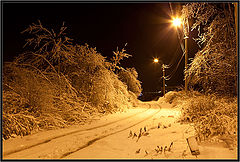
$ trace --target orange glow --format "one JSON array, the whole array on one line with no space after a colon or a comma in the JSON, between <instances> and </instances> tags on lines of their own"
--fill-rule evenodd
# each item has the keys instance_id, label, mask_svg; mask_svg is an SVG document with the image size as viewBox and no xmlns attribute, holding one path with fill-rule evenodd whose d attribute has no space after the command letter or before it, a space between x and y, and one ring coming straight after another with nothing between
<instances>
[{"instance_id":1,"label":"orange glow","mask_svg":"<svg viewBox=\"0 0 240 162\"><path fill-rule=\"evenodd\" d=\"M154 60L154 63L158 63L159 61L156 57Z\"/></svg>"},{"instance_id":2,"label":"orange glow","mask_svg":"<svg viewBox=\"0 0 240 162\"><path fill-rule=\"evenodd\" d=\"M173 18L172 21L173 25L177 27L179 27L182 23L180 18L176 17L177 18Z\"/></svg>"}]
</instances>

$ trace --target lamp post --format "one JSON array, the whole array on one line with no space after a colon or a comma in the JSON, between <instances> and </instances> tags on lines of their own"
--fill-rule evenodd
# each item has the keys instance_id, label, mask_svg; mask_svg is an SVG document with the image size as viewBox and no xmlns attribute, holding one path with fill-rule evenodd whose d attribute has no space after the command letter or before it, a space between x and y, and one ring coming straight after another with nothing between
<instances>
[{"instance_id":1,"label":"lamp post","mask_svg":"<svg viewBox=\"0 0 240 162\"><path fill-rule=\"evenodd\" d=\"M165 66L163 63L162 67L163 71L163 95L165 98ZM156 57L153 61L154 63L158 63L159 61Z\"/></svg>"},{"instance_id":2,"label":"lamp post","mask_svg":"<svg viewBox=\"0 0 240 162\"><path fill-rule=\"evenodd\" d=\"M188 38L189 38L187 34L184 39L185 39L185 70L187 70L188 55ZM185 78L185 91L189 90L188 89L188 80L186 76Z\"/></svg>"},{"instance_id":3,"label":"lamp post","mask_svg":"<svg viewBox=\"0 0 240 162\"><path fill-rule=\"evenodd\" d=\"M181 26L181 25L183 26L183 30L185 42L185 70L187 69L188 55L188 43L189 33L188 24L188 20L186 20L186 24L182 23L181 19L177 17L175 18L173 18L172 21L173 25L177 28ZM189 90L188 89L188 80L189 79L185 78L185 91Z\"/></svg>"},{"instance_id":4,"label":"lamp post","mask_svg":"<svg viewBox=\"0 0 240 162\"><path fill-rule=\"evenodd\" d=\"M165 98L165 65L163 63L162 67L163 71L163 95Z\"/></svg>"}]
</instances>

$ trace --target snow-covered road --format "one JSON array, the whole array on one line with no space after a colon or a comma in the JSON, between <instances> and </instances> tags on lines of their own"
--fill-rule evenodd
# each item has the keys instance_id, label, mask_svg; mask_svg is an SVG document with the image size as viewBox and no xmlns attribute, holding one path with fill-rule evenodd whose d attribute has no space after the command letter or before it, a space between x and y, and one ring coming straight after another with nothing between
<instances>
[{"instance_id":1,"label":"snow-covered road","mask_svg":"<svg viewBox=\"0 0 240 162\"><path fill-rule=\"evenodd\" d=\"M178 123L177 120L180 114L180 110L171 108L171 105L167 104L158 105L155 101L142 104L138 107L102 117L90 124L79 126L73 126L69 128L41 132L21 138L19 137L3 141L3 159L167 159L202 159L217 158L221 159L226 158L236 158L236 150L230 150L219 143L216 145L211 144L199 145L200 155L196 157L191 154L185 138L195 135L195 131L191 125ZM158 151L163 147L162 151ZM165 146L167 151L164 151Z\"/></svg>"}]
</instances>

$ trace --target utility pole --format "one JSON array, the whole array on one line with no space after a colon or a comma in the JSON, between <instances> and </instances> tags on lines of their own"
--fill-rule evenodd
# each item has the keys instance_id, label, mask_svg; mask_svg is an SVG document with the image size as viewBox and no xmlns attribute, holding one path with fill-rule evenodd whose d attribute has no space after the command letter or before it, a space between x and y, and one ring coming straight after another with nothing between
<instances>
[{"instance_id":1,"label":"utility pole","mask_svg":"<svg viewBox=\"0 0 240 162\"><path fill-rule=\"evenodd\" d=\"M163 71L163 95L165 98L165 65L164 64L162 65Z\"/></svg>"},{"instance_id":2,"label":"utility pole","mask_svg":"<svg viewBox=\"0 0 240 162\"><path fill-rule=\"evenodd\" d=\"M189 31L189 23L187 18L185 21L185 23L183 23L183 28L185 43L185 71L187 70L188 62L188 45ZM189 78L185 77L185 91L189 90L188 89L188 79Z\"/></svg>"},{"instance_id":3,"label":"utility pole","mask_svg":"<svg viewBox=\"0 0 240 162\"><path fill-rule=\"evenodd\" d=\"M188 36L186 36L185 39L185 70L187 70L188 54L188 43L187 39L188 41ZM188 89L188 80L185 76L185 91L189 90Z\"/></svg>"}]
</instances>

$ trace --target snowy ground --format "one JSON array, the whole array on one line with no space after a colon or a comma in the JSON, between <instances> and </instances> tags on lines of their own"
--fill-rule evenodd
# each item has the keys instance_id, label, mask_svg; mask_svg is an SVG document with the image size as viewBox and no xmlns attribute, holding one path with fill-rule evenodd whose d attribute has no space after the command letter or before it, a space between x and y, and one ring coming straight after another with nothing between
<instances>
[{"instance_id":1,"label":"snowy ground","mask_svg":"<svg viewBox=\"0 0 240 162\"><path fill-rule=\"evenodd\" d=\"M171 108L171 105L167 104L162 104L158 106L155 102L147 102L136 108L131 109L102 117L88 125L78 126L72 126L71 128L56 130L46 131L23 137L24 138L19 137L3 141L3 159L237 159L237 149L229 150L224 142L212 143L199 143L200 155L196 156L191 155L186 139L187 138L195 135L193 127L189 124L181 124L177 122L177 120L180 114L180 110ZM163 146L163 151L158 150L162 148ZM164 151L165 146L167 151ZM172 146L169 149L172 142Z\"/></svg>"}]
</instances>

